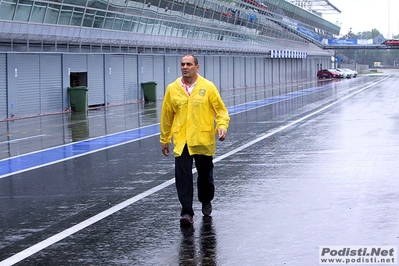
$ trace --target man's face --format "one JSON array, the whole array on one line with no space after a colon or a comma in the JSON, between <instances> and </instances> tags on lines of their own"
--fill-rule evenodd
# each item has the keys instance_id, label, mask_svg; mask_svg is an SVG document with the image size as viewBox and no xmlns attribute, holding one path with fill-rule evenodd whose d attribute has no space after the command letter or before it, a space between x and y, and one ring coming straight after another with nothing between
<instances>
[{"instance_id":1,"label":"man's face","mask_svg":"<svg viewBox=\"0 0 399 266\"><path fill-rule=\"evenodd\" d=\"M181 68L182 76L184 77L188 77L193 78L196 76L199 69L199 65L195 65L194 60L194 58L190 56L186 56L182 58L181 63Z\"/></svg>"}]
</instances>

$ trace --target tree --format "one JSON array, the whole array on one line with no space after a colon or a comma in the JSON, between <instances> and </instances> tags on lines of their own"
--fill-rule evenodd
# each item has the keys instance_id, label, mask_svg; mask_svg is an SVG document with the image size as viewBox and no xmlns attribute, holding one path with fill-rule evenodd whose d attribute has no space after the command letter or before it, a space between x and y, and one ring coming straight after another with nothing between
<instances>
[{"instance_id":1,"label":"tree","mask_svg":"<svg viewBox=\"0 0 399 266\"><path fill-rule=\"evenodd\" d=\"M379 34L380 36L380 32L376 29L372 29L371 31L360 32L356 34L356 37L359 39L372 39L378 36Z\"/></svg>"},{"instance_id":2,"label":"tree","mask_svg":"<svg viewBox=\"0 0 399 266\"><path fill-rule=\"evenodd\" d=\"M335 51L335 54L345 59L346 63L357 63L366 64L370 66L370 67L374 67L374 62L380 62L384 65L389 66L397 65L399 61L399 49L382 49L378 50L374 49L366 49L362 50L354 49L339 49ZM348 33L344 38L357 39L373 39L381 33L376 29L372 29L371 31L359 32L356 34L350 31ZM399 39L399 35L395 35L397 36L393 36L394 39Z\"/></svg>"}]
</instances>

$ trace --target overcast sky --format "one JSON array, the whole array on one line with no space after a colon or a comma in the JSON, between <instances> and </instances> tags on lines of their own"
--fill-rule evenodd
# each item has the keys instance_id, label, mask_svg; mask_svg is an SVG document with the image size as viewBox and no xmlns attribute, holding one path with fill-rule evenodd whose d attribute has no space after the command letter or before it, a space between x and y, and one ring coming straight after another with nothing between
<instances>
[{"instance_id":1,"label":"overcast sky","mask_svg":"<svg viewBox=\"0 0 399 266\"><path fill-rule=\"evenodd\" d=\"M323 15L323 17L331 22L336 23L337 21L341 23L341 35L348 33L349 29L352 28L352 32L357 33L359 32L370 31L375 28L388 39L395 35L399 34L399 0L328 0L342 12L336 15Z\"/></svg>"}]
</instances>

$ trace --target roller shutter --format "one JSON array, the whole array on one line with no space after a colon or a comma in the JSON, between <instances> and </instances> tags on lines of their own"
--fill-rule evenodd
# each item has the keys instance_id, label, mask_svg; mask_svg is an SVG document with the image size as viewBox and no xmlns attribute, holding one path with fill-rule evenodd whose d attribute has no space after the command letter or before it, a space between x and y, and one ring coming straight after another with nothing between
<instances>
[{"instance_id":1,"label":"roller shutter","mask_svg":"<svg viewBox=\"0 0 399 266\"><path fill-rule=\"evenodd\" d=\"M171 83L180 76L181 76L180 67L180 58L179 58L176 56L165 56L165 82L166 86L170 83Z\"/></svg>"},{"instance_id":2,"label":"roller shutter","mask_svg":"<svg viewBox=\"0 0 399 266\"><path fill-rule=\"evenodd\" d=\"M88 55L87 58L88 69L87 73L88 85L87 83L88 89L88 102L89 106L98 105L103 105L105 102L104 74L104 64L103 55L99 55Z\"/></svg>"},{"instance_id":3,"label":"roller shutter","mask_svg":"<svg viewBox=\"0 0 399 266\"><path fill-rule=\"evenodd\" d=\"M265 96L265 87L263 86L266 82L265 81L265 63L264 63L266 59L264 58L255 58L255 74L256 82L255 80L256 86L256 99L263 99Z\"/></svg>"},{"instance_id":4,"label":"roller shutter","mask_svg":"<svg viewBox=\"0 0 399 266\"><path fill-rule=\"evenodd\" d=\"M273 74L272 75L272 83L278 83L283 82L280 79L280 71L281 73L280 66L280 59L272 59L272 61L271 70Z\"/></svg>"},{"instance_id":5,"label":"roller shutter","mask_svg":"<svg viewBox=\"0 0 399 266\"><path fill-rule=\"evenodd\" d=\"M198 62L200 66L200 68L198 72L198 74L202 75L200 76L205 76L205 67L204 69L205 61L205 57L203 56L197 56Z\"/></svg>"},{"instance_id":6,"label":"roller shutter","mask_svg":"<svg viewBox=\"0 0 399 266\"><path fill-rule=\"evenodd\" d=\"M154 56L154 71L155 75L154 76L154 80L157 84L157 90L156 92L157 98L163 98L165 87L165 83L164 61L164 57L162 56Z\"/></svg>"},{"instance_id":7,"label":"roller shutter","mask_svg":"<svg viewBox=\"0 0 399 266\"><path fill-rule=\"evenodd\" d=\"M151 56L141 56L139 57L140 67L140 75L141 73L140 79L141 77L140 82L145 82L154 81L154 76L153 69L154 71L153 64L153 57Z\"/></svg>"},{"instance_id":8,"label":"roller shutter","mask_svg":"<svg viewBox=\"0 0 399 266\"><path fill-rule=\"evenodd\" d=\"M61 72L62 74L61 65L61 55L40 55L40 106L42 114L49 113L58 112L62 111L62 93Z\"/></svg>"},{"instance_id":9,"label":"roller shutter","mask_svg":"<svg viewBox=\"0 0 399 266\"><path fill-rule=\"evenodd\" d=\"M142 87L138 86L137 77L137 56L128 55L124 55L124 65L125 73L124 77L125 83L124 81L125 87L124 94L125 94L124 98L125 102L135 102L139 100L139 90Z\"/></svg>"},{"instance_id":10,"label":"roller shutter","mask_svg":"<svg viewBox=\"0 0 399 266\"><path fill-rule=\"evenodd\" d=\"M223 57L225 56L221 57L221 87L218 89L221 89L221 95L224 101L227 106L232 106L235 104L234 93L234 87L233 78L234 74L233 71L234 67L233 66L233 62L234 58L232 57Z\"/></svg>"},{"instance_id":11,"label":"roller shutter","mask_svg":"<svg viewBox=\"0 0 399 266\"><path fill-rule=\"evenodd\" d=\"M244 80L246 89L245 90L245 102L257 100L256 99L256 92L255 83L256 79L255 70L255 58L253 57L249 57L245 58L243 64L241 64L241 69L245 64L245 73L243 78Z\"/></svg>"},{"instance_id":12,"label":"roller shutter","mask_svg":"<svg viewBox=\"0 0 399 266\"><path fill-rule=\"evenodd\" d=\"M206 78L212 81L219 90L221 89L221 85L220 82L221 78L220 71L220 64L219 57L212 57L210 56L205 58L204 67L204 74Z\"/></svg>"},{"instance_id":13,"label":"roller shutter","mask_svg":"<svg viewBox=\"0 0 399 266\"><path fill-rule=\"evenodd\" d=\"M265 64L265 68L263 73L264 73L265 78L264 82L265 84L269 84L273 83L273 60L275 59L266 59Z\"/></svg>"},{"instance_id":14,"label":"roller shutter","mask_svg":"<svg viewBox=\"0 0 399 266\"><path fill-rule=\"evenodd\" d=\"M279 78L279 82L284 83L282 82L286 82L286 75L287 61L284 59L280 59L279 61L280 65L279 69L280 73Z\"/></svg>"},{"instance_id":15,"label":"roller shutter","mask_svg":"<svg viewBox=\"0 0 399 266\"><path fill-rule=\"evenodd\" d=\"M246 102L246 91L244 87L246 86L245 81L245 58L243 57L235 57L233 61L234 67L233 66L234 72L233 70L234 76L233 76L235 92L234 97L234 104L241 104L245 102Z\"/></svg>"},{"instance_id":16,"label":"roller shutter","mask_svg":"<svg viewBox=\"0 0 399 266\"><path fill-rule=\"evenodd\" d=\"M221 70L222 74L221 85L222 89L231 89L234 87L233 78L234 73L233 72L233 62L234 58L232 57L221 57Z\"/></svg>"},{"instance_id":17,"label":"roller shutter","mask_svg":"<svg viewBox=\"0 0 399 266\"><path fill-rule=\"evenodd\" d=\"M265 80L266 77L265 73L264 75L265 71L264 63L266 59L262 58L256 58L255 61L255 69L256 85L262 85L266 83Z\"/></svg>"},{"instance_id":18,"label":"roller shutter","mask_svg":"<svg viewBox=\"0 0 399 266\"><path fill-rule=\"evenodd\" d=\"M17 82L17 97L16 116L22 116L37 115L41 113L40 102L41 102L40 95L40 56L33 54L25 55L27 54L17 54L16 56Z\"/></svg>"},{"instance_id":19,"label":"roller shutter","mask_svg":"<svg viewBox=\"0 0 399 266\"><path fill-rule=\"evenodd\" d=\"M109 104L113 105L116 104L123 104L125 95L124 92L124 60L123 55L112 55L111 58L111 78L112 82L110 88L109 92L108 90L109 95L108 100L109 98Z\"/></svg>"},{"instance_id":20,"label":"roller shutter","mask_svg":"<svg viewBox=\"0 0 399 266\"><path fill-rule=\"evenodd\" d=\"M245 85L245 58L241 57L235 57L234 60L234 87L241 87L239 88L245 87L246 83Z\"/></svg>"},{"instance_id":21,"label":"roller shutter","mask_svg":"<svg viewBox=\"0 0 399 266\"><path fill-rule=\"evenodd\" d=\"M153 56L139 56L138 59L139 65L138 63L139 69L139 79L140 83L154 81L154 71L153 60ZM143 99L144 99L143 91L142 91L140 87L140 98Z\"/></svg>"},{"instance_id":22,"label":"roller shutter","mask_svg":"<svg viewBox=\"0 0 399 266\"><path fill-rule=\"evenodd\" d=\"M6 55L4 54L0 54L0 120L2 120L7 117L7 73L6 68L7 70L6 61Z\"/></svg>"},{"instance_id":23,"label":"roller shutter","mask_svg":"<svg viewBox=\"0 0 399 266\"><path fill-rule=\"evenodd\" d=\"M70 72L87 72L87 56L84 54L65 54L64 58L66 67L68 68Z\"/></svg>"},{"instance_id":24,"label":"roller shutter","mask_svg":"<svg viewBox=\"0 0 399 266\"><path fill-rule=\"evenodd\" d=\"M256 82L255 62L255 58L253 57L248 57L244 59L245 67L245 75L244 77L246 86L249 87L254 87L254 86ZM241 67L244 66L244 64L242 64Z\"/></svg>"}]
</instances>

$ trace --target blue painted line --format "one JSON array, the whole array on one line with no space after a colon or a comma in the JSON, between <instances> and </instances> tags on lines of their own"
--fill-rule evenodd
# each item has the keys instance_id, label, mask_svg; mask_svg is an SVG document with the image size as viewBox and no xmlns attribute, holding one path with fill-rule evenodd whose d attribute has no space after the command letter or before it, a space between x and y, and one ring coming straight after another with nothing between
<instances>
[{"instance_id":1,"label":"blue painted line","mask_svg":"<svg viewBox=\"0 0 399 266\"><path fill-rule=\"evenodd\" d=\"M23 171L29 169L36 168L40 166L49 164L80 156L100 150L116 146L154 135L159 134L159 124L148 126L97 138L69 144L27 154L16 157L7 158L0 161L0 178L10 174Z\"/></svg>"},{"instance_id":2,"label":"blue painted line","mask_svg":"<svg viewBox=\"0 0 399 266\"><path fill-rule=\"evenodd\" d=\"M155 135L159 134L159 124L156 124L148 126L134 129L114 134L65 145L52 148L31 153L15 157L12 157L0 160L0 178L32 169L59 162L88 154L101 150L106 149ZM251 110L278 102L312 93L329 88L328 84L327 86L317 87L312 88L272 97L239 105L228 108L230 114L232 115Z\"/></svg>"}]
</instances>

